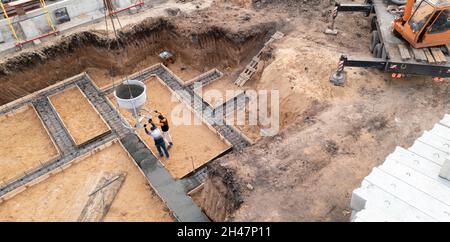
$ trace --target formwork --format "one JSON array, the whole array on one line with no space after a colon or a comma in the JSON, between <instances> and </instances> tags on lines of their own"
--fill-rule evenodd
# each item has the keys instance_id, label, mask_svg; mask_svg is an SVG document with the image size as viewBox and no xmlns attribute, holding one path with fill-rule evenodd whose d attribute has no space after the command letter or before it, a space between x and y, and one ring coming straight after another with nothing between
<instances>
[{"instance_id":1,"label":"formwork","mask_svg":"<svg viewBox=\"0 0 450 242\"><path fill-rule=\"evenodd\" d=\"M171 135L173 139L174 145L169 151L171 157L169 160L162 158L161 160L174 177L181 178L194 171L219 155L229 150L231 146L226 140L220 137L205 124L197 119L194 113L190 110L181 102L171 100L173 92L165 86L164 82L156 76L152 76L144 81L147 87L147 93L148 101L143 107L147 109L155 109L161 112L168 117L169 121ZM192 117L190 125L173 125L169 119L175 118L179 115L174 116L174 112L180 114L188 112ZM155 155L159 155L152 139L149 135L145 134L144 130L139 130L138 133L140 137L152 151ZM123 110L117 109L127 119L129 123L134 123L130 113ZM110 99L117 108L117 105L113 99L112 95L108 95ZM153 117L154 121L158 121L157 117ZM201 125L194 125L199 122Z\"/></svg>"},{"instance_id":2,"label":"formwork","mask_svg":"<svg viewBox=\"0 0 450 242\"><path fill-rule=\"evenodd\" d=\"M164 204L156 194L151 191L147 182L134 162L118 141L114 140L95 150L83 157L72 161L59 170L65 172L53 173L33 186L28 186L26 190L12 197L0 204L0 218L4 221L76 221L95 190L95 185L105 172L115 173L119 172L126 174L123 185L119 190L106 214L100 221L172 221L170 214Z\"/></svg>"},{"instance_id":3,"label":"formwork","mask_svg":"<svg viewBox=\"0 0 450 242\"><path fill-rule=\"evenodd\" d=\"M153 78L166 98L175 97L178 105L192 114L194 119L200 120L202 125L191 130L201 129L200 133L217 142L216 146L210 144L201 146L200 153L210 152L210 156L205 156L202 164L192 163L192 156L181 154L191 159L190 168L186 165L186 171L179 180L174 178L169 172L165 165L165 160L156 158L151 148L153 144L147 146L146 136L140 137L123 125L128 122L125 117L118 112L107 97L114 89L114 85L99 89L86 73L65 80L0 107L0 115L17 110L26 105L32 105L36 110L60 152L59 157L55 160L41 165L30 172L1 185L0 190L0 201L7 202L24 192L32 191L32 187L42 183L72 166L96 152L109 146L112 140L119 138L129 156L148 182L150 192L153 190L167 207L168 212L178 221L208 221L208 219L186 193L201 184L207 171L206 163L232 150L239 150L249 145L248 141L237 132L233 127L219 122L225 117L211 117L212 108L194 93L190 85L185 85L183 81L162 64L156 64L127 77L135 80L144 81L149 78ZM95 110L113 131L104 136L100 135L81 146L75 143L56 109L50 102L48 97L74 87L79 89ZM218 72L213 71L201 76L198 81L206 83L217 78ZM175 145L177 141L173 133ZM200 135L199 140L205 139ZM165 110L159 110L163 112L167 114ZM213 146L216 150L210 149ZM194 98L197 102L193 102ZM174 128L172 124L172 132Z\"/></svg>"},{"instance_id":4,"label":"formwork","mask_svg":"<svg viewBox=\"0 0 450 242\"><path fill-rule=\"evenodd\" d=\"M111 132L111 128L109 126L78 86L74 86L63 91L49 96L50 103L56 111L63 124L68 131L75 144L79 146L83 145L101 136L107 135Z\"/></svg>"},{"instance_id":5,"label":"formwork","mask_svg":"<svg viewBox=\"0 0 450 242\"><path fill-rule=\"evenodd\" d=\"M44 163L51 162L58 158L60 153L43 122L37 113L34 107L30 105L27 105L0 116L0 135L2 138L0 145L0 184L5 184L12 180L29 172Z\"/></svg>"}]
</instances>

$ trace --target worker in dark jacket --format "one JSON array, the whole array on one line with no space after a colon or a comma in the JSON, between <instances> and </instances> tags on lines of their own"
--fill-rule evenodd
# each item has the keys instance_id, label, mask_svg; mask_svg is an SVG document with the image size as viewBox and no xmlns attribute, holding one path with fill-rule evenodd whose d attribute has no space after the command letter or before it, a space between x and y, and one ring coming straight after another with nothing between
<instances>
[{"instance_id":1,"label":"worker in dark jacket","mask_svg":"<svg viewBox=\"0 0 450 242\"><path fill-rule=\"evenodd\" d=\"M147 124L144 125L145 132L152 137L155 143L156 148L159 153L160 157L163 157L165 153L165 155L169 160L170 156L166 147L164 138L163 137L161 132L151 120L150 118L149 122L151 125L150 132L147 128Z\"/></svg>"},{"instance_id":2,"label":"worker in dark jacket","mask_svg":"<svg viewBox=\"0 0 450 242\"><path fill-rule=\"evenodd\" d=\"M158 115L159 123L156 123L156 125L161 127L162 133L162 135L168 145L169 150L173 145L172 137L171 136L169 132L169 126L167 118L162 115L162 113L161 113L156 110L155 109L155 113Z\"/></svg>"}]
</instances>

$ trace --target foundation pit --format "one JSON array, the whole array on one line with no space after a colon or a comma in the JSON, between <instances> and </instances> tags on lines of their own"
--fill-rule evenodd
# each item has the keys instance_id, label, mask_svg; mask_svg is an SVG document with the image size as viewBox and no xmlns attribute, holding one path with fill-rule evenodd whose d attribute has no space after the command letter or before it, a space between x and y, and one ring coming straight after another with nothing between
<instances>
[{"instance_id":1,"label":"foundation pit","mask_svg":"<svg viewBox=\"0 0 450 242\"><path fill-rule=\"evenodd\" d=\"M190 26L186 26L186 19L148 19L138 24L122 29L119 37L120 49L115 40L102 31L88 31L78 32L64 37L52 44L33 51L24 52L19 55L0 61L0 83L4 89L0 98L0 105L7 103L54 84L60 81L83 72L87 72L101 89L111 86L114 82L118 83L129 75L160 62L159 53L167 50L176 56L176 63L168 65L182 80L187 81L213 68L223 69L228 66L238 66L245 62L246 58L255 54L263 44L264 39L268 37L275 27L274 22L265 22L256 26L247 26L245 30L234 31L212 25L204 26L195 30Z\"/></svg>"},{"instance_id":2,"label":"foundation pit","mask_svg":"<svg viewBox=\"0 0 450 242\"><path fill-rule=\"evenodd\" d=\"M156 77L152 76L144 82L147 87L147 100L143 108L150 110L157 110L165 115L169 119L170 133L175 144L169 151L171 159L161 158L161 161L175 178L181 178L205 164L231 147L196 117L194 113L178 100L172 101L172 94L168 88ZM160 157L157 151L152 138L142 129L138 129L138 134L140 137L152 151L155 156ZM179 125L174 125L171 117L180 118L183 113L190 115L192 124L188 125L183 124ZM121 109L117 110L126 118L129 123L133 125L134 120L131 113ZM117 104L112 94L108 97L114 105L118 108ZM158 121L157 117L153 117L155 123Z\"/></svg>"},{"instance_id":3,"label":"foundation pit","mask_svg":"<svg viewBox=\"0 0 450 242\"><path fill-rule=\"evenodd\" d=\"M202 96L205 102L207 102L213 109L223 104L231 98L232 98L236 95L245 90L245 87L238 87L236 84L235 86L233 77L226 73L224 76L216 80L201 88L201 94L199 88L195 89L196 93ZM227 92L232 93L232 96L228 96ZM217 96L221 98L212 98Z\"/></svg>"}]
</instances>

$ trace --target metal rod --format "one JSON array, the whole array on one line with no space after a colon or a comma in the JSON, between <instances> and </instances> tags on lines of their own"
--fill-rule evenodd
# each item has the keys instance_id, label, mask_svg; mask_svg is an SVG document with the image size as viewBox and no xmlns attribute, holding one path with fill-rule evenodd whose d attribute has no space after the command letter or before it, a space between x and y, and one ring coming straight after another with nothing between
<instances>
[{"instance_id":1,"label":"metal rod","mask_svg":"<svg viewBox=\"0 0 450 242\"><path fill-rule=\"evenodd\" d=\"M2 1L0 0L0 5L3 11L4 15L8 22L8 24L16 40L20 40L19 39L15 31L13 26L12 25L11 21L7 13Z\"/></svg>"},{"instance_id":2,"label":"metal rod","mask_svg":"<svg viewBox=\"0 0 450 242\"><path fill-rule=\"evenodd\" d=\"M54 31L56 32L51 32L34 38L23 41L16 44L16 46L21 46L28 43L33 42L35 40L41 39L51 35L55 35L59 33L59 31Z\"/></svg>"},{"instance_id":3,"label":"metal rod","mask_svg":"<svg viewBox=\"0 0 450 242\"><path fill-rule=\"evenodd\" d=\"M113 179L112 179L105 184L101 187L96 190L87 196L91 196L98 192L104 188L111 184L115 181L119 179L122 176L120 175L117 176Z\"/></svg>"},{"instance_id":4,"label":"metal rod","mask_svg":"<svg viewBox=\"0 0 450 242\"><path fill-rule=\"evenodd\" d=\"M140 3L132 5L123 9L117 10L111 13L112 14L114 15L127 10L131 9L131 8L144 5L144 2L140 2Z\"/></svg>"}]
</instances>

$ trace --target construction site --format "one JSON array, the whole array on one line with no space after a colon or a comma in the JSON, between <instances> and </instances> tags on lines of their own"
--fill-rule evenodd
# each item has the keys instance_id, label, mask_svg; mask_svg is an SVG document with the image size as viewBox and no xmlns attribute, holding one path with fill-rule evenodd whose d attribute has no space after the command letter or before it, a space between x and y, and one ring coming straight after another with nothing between
<instances>
[{"instance_id":1,"label":"construction site","mask_svg":"<svg viewBox=\"0 0 450 242\"><path fill-rule=\"evenodd\" d=\"M450 75L450 1L436 0L154 0L0 0L0 179L0 221L44 221L249 222L314 221L362 222L369 221L450 221ZM270 107L266 111L261 104L262 93L268 93ZM269 123L266 116L277 117ZM258 122L248 121L257 116ZM246 122L236 122L241 117Z\"/></svg>"}]
</instances>

